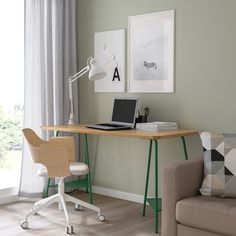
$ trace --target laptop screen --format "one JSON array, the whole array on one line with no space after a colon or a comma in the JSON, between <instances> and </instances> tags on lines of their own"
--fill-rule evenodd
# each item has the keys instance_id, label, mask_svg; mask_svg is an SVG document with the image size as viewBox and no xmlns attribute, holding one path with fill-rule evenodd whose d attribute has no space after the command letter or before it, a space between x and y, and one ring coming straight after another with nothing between
<instances>
[{"instance_id":1,"label":"laptop screen","mask_svg":"<svg viewBox=\"0 0 236 236\"><path fill-rule=\"evenodd\" d=\"M136 98L115 98L114 101L113 111L112 118L112 122L125 123L129 124L134 125L136 116L137 104L138 99Z\"/></svg>"}]
</instances>

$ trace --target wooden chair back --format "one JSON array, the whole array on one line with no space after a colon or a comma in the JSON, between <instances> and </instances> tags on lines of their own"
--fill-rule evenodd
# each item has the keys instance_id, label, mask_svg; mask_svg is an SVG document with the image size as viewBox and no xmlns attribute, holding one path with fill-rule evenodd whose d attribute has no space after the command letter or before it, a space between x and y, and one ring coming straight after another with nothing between
<instances>
[{"instance_id":1,"label":"wooden chair back","mask_svg":"<svg viewBox=\"0 0 236 236\"><path fill-rule=\"evenodd\" d=\"M43 164L47 169L49 177L63 177L71 175L69 168L69 162L75 162L75 154L74 137L59 137L53 138L48 141L42 140L32 129L26 128L22 130L22 131L25 138L28 144L31 156L33 162Z\"/></svg>"}]
</instances>

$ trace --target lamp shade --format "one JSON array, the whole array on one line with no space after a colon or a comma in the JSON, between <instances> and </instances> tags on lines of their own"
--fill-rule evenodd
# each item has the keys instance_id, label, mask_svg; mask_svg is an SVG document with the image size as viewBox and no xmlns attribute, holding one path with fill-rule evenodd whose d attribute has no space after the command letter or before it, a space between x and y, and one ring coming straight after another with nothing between
<instances>
[{"instance_id":1,"label":"lamp shade","mask_svg":"<svg viewBox=\"0 0 236 236\"><path fill-rule=\"evenodd\" d=\"M98 65L95 59L92 59L90 62L90 66L91 66L88 77L89 79L89 80L93 81L101 79L105 77L106 77L107 73L105 71L102 67Z\"/></svg>"}]
</instances>

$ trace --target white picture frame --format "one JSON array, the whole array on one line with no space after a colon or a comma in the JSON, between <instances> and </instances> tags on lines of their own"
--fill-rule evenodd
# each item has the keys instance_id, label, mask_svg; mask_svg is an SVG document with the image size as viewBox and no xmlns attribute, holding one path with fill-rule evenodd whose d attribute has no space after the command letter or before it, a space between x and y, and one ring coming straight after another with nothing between
<instances>
[{"instance_id":1,"label":"white picture frame","mask_svg":"<svg viewBox=\"0 0 236 236\"><path fill-rule=\"evenodd\" d=\"M133 16L129 16L128 23L128 92L133 93L174 93L174 42L175 10L169 10L153 13Z\"/></svg>"},{"instance_id":2,"label":"white picture frame","mask_svg":"<svg viewBox=\"0 0 236 236\"><path fill-rule=\"evenodd\" d=\"M124 29L115 30L102 32L94 32L94 56L100 65L104 68L107 73L106 77L100 80L95 81L94 88L94 92L125 92L125 86L126 84L125 77L125 31Z\"/></svg>"}]
</instances>

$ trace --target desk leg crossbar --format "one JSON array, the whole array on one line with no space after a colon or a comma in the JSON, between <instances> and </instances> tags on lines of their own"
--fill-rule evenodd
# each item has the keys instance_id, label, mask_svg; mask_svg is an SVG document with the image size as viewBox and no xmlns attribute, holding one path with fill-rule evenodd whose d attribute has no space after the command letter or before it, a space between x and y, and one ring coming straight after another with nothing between
<instances>
[{"instance_id":1,"label":"desk leg crossbar","mask_svg":"<svg viewBox=\"0 0 236 236\"><path fill-rule=\"evenodd\" d=\"M145 192L144 196L143 213L142 215L145 216L147 201L151 207L155 210L155 232L158 233L158 226L159 228L158 219L158 212L161 211L162 205L161 199L159 198L158 197L158 141L156 140L150 140L149 145L148 161L146 179ZM152 151L152 145L154 141L155 151L154 149L155 161L155 194L154 198L147 198L148 189L149 179L150 170ZM183 147L184 151L185 160L188 160L188 156L186 144L184 136L181 136L182 140Z\"/></svg>"}]
</instances>

